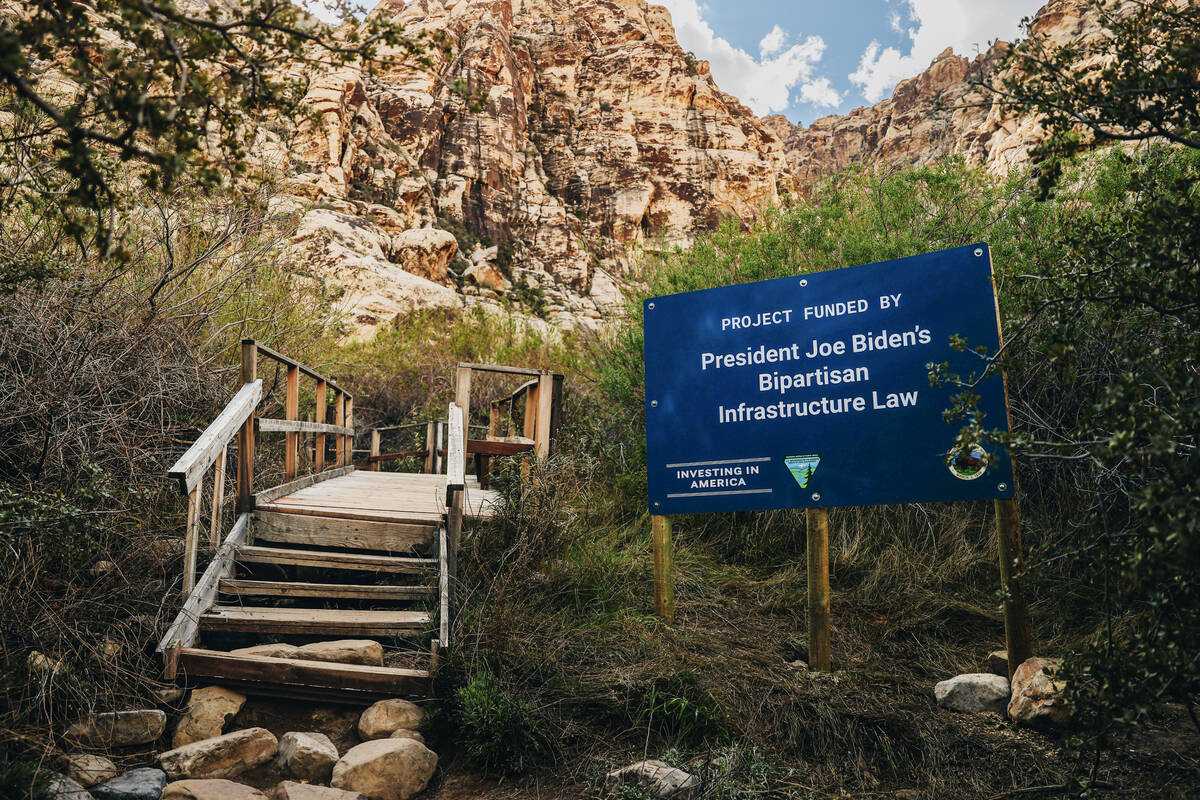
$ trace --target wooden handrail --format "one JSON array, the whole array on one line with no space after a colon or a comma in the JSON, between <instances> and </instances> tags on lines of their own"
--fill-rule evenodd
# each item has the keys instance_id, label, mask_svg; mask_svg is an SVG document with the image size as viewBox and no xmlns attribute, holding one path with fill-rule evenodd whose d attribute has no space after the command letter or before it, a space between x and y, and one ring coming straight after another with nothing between
<instances>
[{"instance_id":1,"label":"wooden handrail","mask_svg":"<svg viewBox=\"0 0 1200 800\"><path fill-rule=\"evenodd\" d=\"M447 490L461 489L465 487L465 450L466 442L463 427L463 419L462 408L455 403L449 403L449 409L447 431Z\"/></svg>"},{"instance_id":2,"label":"wooden handrail","mask_svg":"<svg viewBox=\"0 0 1200 800\"><path fill-rule=\"evenodd\" d=\"M333 434L347 436L356 434L353 428L342 426L298 420L284 420L260 417L255 419L256 427L260 432L315 433Z\"/></svg>"},{"instance_id":3,"label":"wooden handrail","mask_svg":"<svg viewBox=\"0 0 1200 800\"><path fill-rule=\"evenodd\" d=\"M244 339L242 345L254 345L258 353L286 366L296 368L301 372L319 382L324 382L332 389L343 393L350 399L353 395L338 384L335 379L327 377L302 363L283 354L253 339Z\"/></svg>"},{"instance_id":4,"label":"wooden handrail","mask_svg":"<svg viewBox=\"0 0 1200 800\"><path fill-rule=\"evenodd\" d=\"M251 417L262 395L262 380L257 380L252 383L244 384L214 421L210 424L196 441L168 471L168 476L179 481L182 492L187 495L194 489L207 471L216 461L247 419Z\"/></svg>"}]
</instances>

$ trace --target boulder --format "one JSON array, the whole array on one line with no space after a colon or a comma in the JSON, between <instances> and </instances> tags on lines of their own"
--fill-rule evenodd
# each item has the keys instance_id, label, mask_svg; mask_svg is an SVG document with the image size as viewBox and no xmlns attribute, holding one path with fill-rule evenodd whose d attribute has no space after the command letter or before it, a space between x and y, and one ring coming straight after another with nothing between
<instances>
[{"instance_id":1,"label":"boulder","mask_svg":"<svg viewBox=\"0 0 1200 800\"><path fill-rule=\"evenodd\" d=\"M423 714L419 706L404 699L388 699L376 703L364 711L359 720L358 729L360 736L365 740L385 739L400 729L416 730L422 720Z\"/></svg>"},{"instance_id":2,"label":"boulder","mask_svg":"<svg viewBox=\"0 0 1200 800\"><path fill-rule=\"evenodd\" d=\"M100 713L75 723L68 728L65 737L68 741L83 747L112 748L155 742L163 733L166 725L166 714L162 710L153 709Z\"/></svg>"},{"instance_id":3,"label":"boulder","mask_svg":"<svg viewBox=\"0 0 1200 800\"><path fill-rule=\"evenodd\" d=\"M406 800L424 789L436 769L438 757L422 744L412 739L385 739L366 742L350 749L334 766L331 782L333 787L361 793L371 800Z\"/></svg>"},{"instance_id":4,"label":"boulder","mask_svg":"<svg viewBox=\"0 0 1200 800\"><path fill-rule=\"evenodd\" d=\"M949 710L966 713L993 711L1003 714L1009 697L1010 688L1007 678L988 673L960 674L952 678L937 683L933 691L938 705Z\"/></svg>"},{"instance_id":5,"label":"boulder","mask_svg":"<svg viewBox=\"0 0 1200 800\"><path fill-rule=\"evenodd\" d=\"M986 671L990 673L1009 678L1007 650L998 650L989 653L986 662Z\"/></svg>"},{"instance_id":6,"label":"boulder","mask_svg":"<svg viewBox=\"0 0 1200 800\"><path fill-rule=\"evenodd\" d=\"M670 766L660 760L645 760L607 773L605 784L610 789L620 785L632 784L640 787L661 798L684 798L692 796L701 784L699 778L684 771Z\"/></svg>"},{"instance_id":7,"label":"boulder","mask_svg":"<svg viewBox=\"0 0 1200 800\"><path fill-rule=\"evenodd\" d=\"M498 269L485 262L479 262L466 269L463 275L475 283L479 287L489 289L499 294L503 294L512 288L512 285Z\"/></svg>"},{"instance_id":8,"label":"boulder","mask_svg":"<svg viewBox=\"0 0 1200 800\"><path fill-rule=\"evenodd\" d=\"M113 762L100 756L88 754L73 754L65 757L65 770L68 777L85 787L90 787L108 780L117 776L118 771Z\"/></svg>"},{"instance_id":9,"label":"boulder","mask_svg":"<svg viewBox=\"0 0 1200 800\"><path fill-rule=\"evenodd\" d=\"M163 791L162 800L267 800L267 796L258 789L224 779L193 779L173 782L167 785Z\"/></svg>"},{"instance_id":10,"label":"boulder","mask_svg":"<svg viewBox=\"0 0 1200 800\"><path fill-rule=\"evenodd\" d=\"M293 653L298 649L296 646L283 643L269 643L243 648L235 649L230 652L231 654L283 658L291 658Z\"/></svg>"},{"instance_id":11,"label":"boulder","mask_svg":"<svg viewBox=\"0 0 1200 800\"><path fill-rule=\"evenodd\" d=\"M285 773L302 780L314 783L323 783L329 780L333 767L339 757L338 749L325 734L317 732L289 732L280 737L277 759L277 764Z\"/></svg>"},{"instance_id":12,"label":"boulder","mask_svg":"<svg viewBox=\"0 0 1200 800\"><path fill-rule=\"evenodd\" d=\"M454 235L444 230L434 228L409 229L391 237L391 256L393 261L401 266L405 271L438 283L446 280L448 268L458 251L458 245Z\"/></svg>"},{"instance_id":13,"label":"boulder","mask_svg":"<svg viewBox=\"0 0 1200 800\"><path fill-rule=\"evenodd\" d=\"M287 781L283 781L275 787L271 795L272 800L368 800L361 794L341 789Z\"/></svg>"},{"instance_id":14,"label":"boulder","mask_svg":"<svg viewBox=\"0 0 1200 800\"><path fill-rule=\"evenodd\" d=\"M425 745L425 740L422 734L414 730L408 729L398 729L391 734L389 738L400 739L411 739L419 742Z\"/></svg>"},{"instance_id":15,"label":"boulder","mask_svg":"<svg viewBox=\"0 0 1200 800\"><path fill-rule=\"evenodd\" d=\"M246 701L246 697L240 693L218 686L210 686L196 689L192 692L187 707L176 728L171 745L176 748L195 742L220 736L225 726L241 709Z\"/></svg>"},{"instance_id":16,"label":"boulder","mask_svg":"<svg viewBox=\"0 0 1200 800\"><path fill-rule=\"evenodd\" d=\"M162 704L170 706L178 705L184 698L187 694L187 690L181 687L165 687L152 690L152 694L156 701Z\"/></svg>"},{"instance_id":17,"label":"boulder","mask_svg":"<svg viewBox=\"0 0 1200 800\"><path fill-rule=\"evenodd\" d=\"M92 793L97 800L159 800L166 782L166 776L162 770L151 768L136 768L93 788Z\"/></svg>"},{"instance_id":18,"label":"boulder","mask_svg":"<svg viewBox=\"0 0 1200 800\"><path fill-rule=\"evenodd\" d=\"M336 641L318 642L295 649L287 658L299 660L307 660L376 666L383 666L383 648L378 642L371 640L338 640Z\"/></svg>"},{"instance_id":19,"label":"boulder","mask_svg":"<svg viewBox=\"0 0 1200 800\"><path fill-rule=\"evenodd\" d=\"M65 775L55 773L50 776L46 784L48 796L52 800L93 800L93 796L79 783Z\"/></svg>"},{"instance_id":20,"label":"boulder","mask_svg":"<svg viewBox=\"0 0 1200 800\"><path fill-rule=\"evenodd\" d=\"M1013 675L1011 699L1008 704L1008 715L1013 722L1024 726L1043 729L1060 729L1068 725L1071 719L1071 713L1063 696L1064 683L1053 679L1052 674L1060 667L1057 660L1033 657L1019 665Z\"/></svg>"},{"instance_id":21,"label":"boulder","mask_svg":"<svg viewBox=\"0 0 1200 800\"><path fill-rule=\"evenodd\" d=\"M163 753L158 756L159 764L173 780L185 778L226 778L238 775L271 760L277 752L278 744L276 737L264 728L255 727L192 743Z\"/></svg>"}]
</instances>

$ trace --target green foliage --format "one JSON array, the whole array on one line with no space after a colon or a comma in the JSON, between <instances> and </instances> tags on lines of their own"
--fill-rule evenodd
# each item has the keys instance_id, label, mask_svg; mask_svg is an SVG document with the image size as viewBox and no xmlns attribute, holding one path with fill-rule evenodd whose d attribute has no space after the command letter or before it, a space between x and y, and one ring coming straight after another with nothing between
<instances>
[{"instance_id":1,"label":"green foliage","mask_svg":"<svg viewBox=\"0 0 1200 800\"><path fill-rule=\"evenodd\" d=\"M726 730L722 722L720 708L690 671L682 671L674 674L660 677L652 681L648 687L638 715L638 725L655 729L665 739L684 746L694 746L704 742L711 743L726 736Z\"/></svg>"},{"instance_id":2,"label":"green foliage","mask_svg":"<svg viewBox=\"0 0 1200 800\"><path fill-rule=\"evenodd\" d=\"M529 703L512 695L504 689L493 675L485 672L476 675L455 691L455 716L458 740L471 760L482 769L509 774L521 774L530 770L540 749L534 709Z\"/></svg>"},{"instance_id":3,"label":"green foliage","mask_svg":"<svg viewBox=\"0 0 1200 800\"><path fill-rule=\"evenodd\" d=\"M26 761L13 761L5 765L0 771L0 798L7 800L51 800L52 796L48 782L50 773L38 768L37 764Z\"/></svg>"}]
</instances>

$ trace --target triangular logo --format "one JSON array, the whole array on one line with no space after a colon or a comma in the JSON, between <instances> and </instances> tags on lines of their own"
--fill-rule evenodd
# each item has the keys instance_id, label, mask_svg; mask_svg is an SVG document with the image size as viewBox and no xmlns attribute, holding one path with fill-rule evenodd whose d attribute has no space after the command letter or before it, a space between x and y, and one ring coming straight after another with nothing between
<instances>
[{"instance_id":1,"label":"triangular logo","mask_svg":"<svg viewBox=\"0 0 1200 800\"><path fill-rule=\"evenodd\" d=\"M807 488L809 481L815 473L820 461L820 455L799 455L785 457L784 462L800 487Z\"/></svg>"}]
</instances>

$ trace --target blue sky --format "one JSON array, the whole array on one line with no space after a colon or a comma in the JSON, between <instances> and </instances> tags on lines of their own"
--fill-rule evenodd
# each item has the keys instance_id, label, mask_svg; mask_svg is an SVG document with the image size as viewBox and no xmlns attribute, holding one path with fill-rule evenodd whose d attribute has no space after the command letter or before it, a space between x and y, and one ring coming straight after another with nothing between
<instances>
[{"instance_id":1,"label":"blue sky","mask_svg":"<svg viewBox=\"0 0 1200 800\"><path fill-rule=\"evenodd\" d=\"M817 118L875 102L890 95L897 81L918 74L947 46L971 58L996 39L1012 40L1019 35L1021 18L1032 15L1046 0L650 0L670 9L682 47L709 61L718 86L738 97L760 115L780 112L796 123L809 124Z\"/></svg>"}]
</instances>

